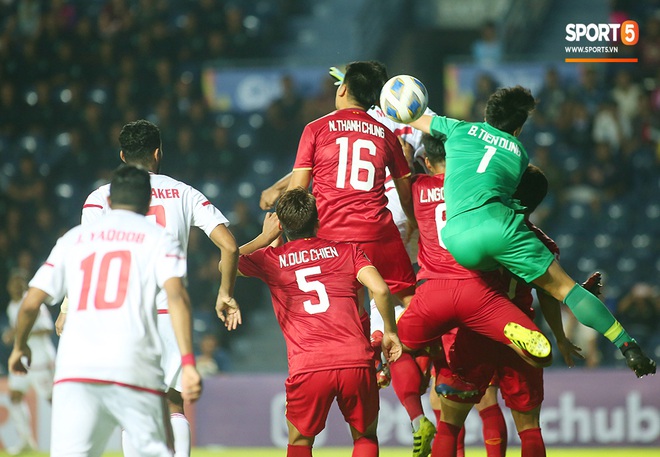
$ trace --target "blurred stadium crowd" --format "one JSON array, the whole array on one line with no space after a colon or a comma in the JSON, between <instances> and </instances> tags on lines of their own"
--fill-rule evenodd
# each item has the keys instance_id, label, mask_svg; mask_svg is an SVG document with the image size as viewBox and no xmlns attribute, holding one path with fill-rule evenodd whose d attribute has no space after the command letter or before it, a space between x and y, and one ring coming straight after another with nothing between
<instances>
[{"instance_id":1,"label":"blurred stadium crowd","mask_svg":"<svg viewBox=\"0 0 660 457\"><path fill-rule=\"evenodd\" d=\"M119 164L117 134L124 123L144 117L160 125L163 138L163 172L201 189L232 221L231 229L240 244L252 239L261 228L257 203L260 191L291 163L303 124L333 109L334 95L331 78L322 94L312 100L299 96L291 78L281 80L283 96L264 111L245 116L230 112L211 112L201 94L200 69L206 60L246 60L269 57L277 43L287 39L286 23L288 16L302 12L309 3L301 0L258 1L170 0L1 0L0 5L0 300L3 315L8 299L4 286L11 271L22 268L31 275L62 233L79 222L80 209L87 194L108 179L109 173ZM542 168L550 180L551 194L535 219L562 247L562 264L576 277L584 277L597 268L605 273L606 302L626 328L646 347L660 330L660 295L657 284L660 273L660 205L657 196L660 191L660 17L637 18L642 27L639 66L584 67L579 81L565 81L550 67L538 95L539 106L521 135L533 162ZM197 315L212 317L217 284L217 250L197 231L191 232L189 256L190 293ZM236 297L245 309L268 308L269 302L259 281L241 280ZM470 120L481 120L485 100L499 83L484 73L477 84ZM430 106L442 114L440 101L431 100ZM266 150L269 160L253 159Z\"/></svg>"}]
</instances>

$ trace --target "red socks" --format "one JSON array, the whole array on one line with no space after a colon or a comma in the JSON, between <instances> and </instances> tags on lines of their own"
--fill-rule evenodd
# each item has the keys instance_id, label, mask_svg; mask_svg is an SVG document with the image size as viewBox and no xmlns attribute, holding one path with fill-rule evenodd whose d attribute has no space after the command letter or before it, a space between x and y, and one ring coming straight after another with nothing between
<instances>
[{"instance_id":1,"label":"red socks","mask_svg":"<svg viewBox=\"0 0 660 457\"><path fill-rule=\"evenodd\" d=\"M436 420L436 425L439 425L441 421L441 410L439 409L433 409L433 412L435 416ZM431 395L435 395L435 392L432 392Z\"/></svg>"},{"instance_id":2,"label":"red socks","mask_svg":"<svg viewBox=\"0 0 660 457\"><path fill-rule=\"evenodd\" d=\"M501 409L497 403L483 410L479 413L483 423L483 436L487 454L487 457L504 457L506 453L507 443L507 434L506 423L503 415Z\"/></svg>"},{"instance_id":3,"label":"red socks","mask_svg":"<svg viewBox=\"0 0 660 457\"><path fill-rule=\"evenodd\" d=\"M433 441L432 451L431 455L434 457L456 457L456 451L458 436L460 432L461 428L445 422L438 423L436 435Z\"/></svg>"},{"instance_id":4,"label":"red socks","mask_svg":"<svg viewBox=\"0 0 660 457\"><path fill-rule=\"evenodd\" d=\"M378 457L379 453L379 447L377 437L367 437L363 436L363 437L357 439L354 443L352 457Z\"/></svg>"},{"instance_id":5,"label":"red socks","mask_svg":"<svg viewBox=\"0 0 660 457\"><path fill-rule=\"evenodd\" d=\"M461 427L461 428L457 437L456 448L456 457L465 457L465 426ZM441 421L441 410L437 410L433 409L436 419L436 423L439 428Z\"/></svg>"},{"instance_id":6,"label":"red socks","mask_svg":"<svg viewBox=\"0 0 660 457\"><path fill-rule=\"evenodd\" d=\"M465 434L466 432L464 424L461 428L457 438L456 455L458 457L464 457L465 455Z\"/></svg>"},{"instance_id":7,"label":"red socks","mask_svg":"<svg viewBox=\"0 0 660 457\"><path fill-rule=\"evenodd\" d=\"M521 440L521 457L546 457L546 451L540 428L531 428L518 433Z\"/></svg>"},{"instance_id":8,"label":"red socks","mask_svg":"<svg viewBox=\"0 0 660 457\"><path fill-rule=\"evenodd\" d=\"M312 446L307 446L293 445L289 444L287 447L287 452L286 457L312 457Z\"/></svg>"},{"instance_id":9,"label":"red socks","mask_svg":"<svg viewBox=\"0 0 660 457\"><path fill-rule=\"evenodd\" d=\"M418 366L411 355L407 353L403 353L397 361L389 364L392 379L391 384L398 398L408 413L411 421L423 414L420 392L421 374Z\"/></svg>"}]
</instances>

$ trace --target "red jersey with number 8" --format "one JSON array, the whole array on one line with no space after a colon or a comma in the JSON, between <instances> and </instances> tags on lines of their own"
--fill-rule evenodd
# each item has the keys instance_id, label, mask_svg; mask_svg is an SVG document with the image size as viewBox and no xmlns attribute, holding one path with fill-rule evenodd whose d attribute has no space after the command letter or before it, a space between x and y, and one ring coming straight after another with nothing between
<instances>
[{"instance_id":1,"label":"red jersey with number 8","mask_svg":"<svg viewBox=\"0 0 660 457\"><path fill-rule=\"evenodd\" d=\"M479 276L479 272L469 270L458 264L442 242L441 231L446 223L446 205L444 197L444 173L433 176L427 175L414 175L412 189L414 210L419 229L419 241L418 262L420 269L417 275L417 280L426 279L464 279Z\"/></svg>"},{"instance_id":2,"label":"red jersey with number 8","mask_svg":"<svg viewBox=\"0 0 660 457\"><path fill-rule=\"evenodd\" d=\"M397 136L385 126L374 119L365 111L357 109L342 109L329 114L308 124L304 129L299 145L294 170L312 170L313 193L317 200L320 225L317 235L321 238L343 241L372 241L391 236L398 236L398 231L387 208L387 200L385 193L386 167L395 179L405 177L411 173Z\"/></svg>"},{"instance_id":3,"label":"red jersey with number 8","mask_svg":"<svg viewBox=\"0 0 660 457\"><path fill-rule=\"evenodd\" d=\"M275 314L283 333L286 342L290 376L307 372L334 369L370 366L372 354L370 344L363 332L359 317L358 294L363 289L356 277L363 268L372 267L371 263L358 246L350 243L339 243L318 238L307 238L292 241L276 248L269 247L258 250L251 254L240 256L238 268L241 274L262 279L270 288Z\"/></svg>"}]
</instances>

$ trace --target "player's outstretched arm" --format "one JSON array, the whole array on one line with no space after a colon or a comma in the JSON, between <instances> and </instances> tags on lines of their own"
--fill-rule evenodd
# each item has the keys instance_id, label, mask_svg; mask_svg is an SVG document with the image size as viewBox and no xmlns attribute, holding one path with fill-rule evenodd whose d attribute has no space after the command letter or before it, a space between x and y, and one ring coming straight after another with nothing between
<instances>
[{"instance_id":1,"label":"player's outstretched arm","mask_svg":"<svg viewBox=\"0 0 660 457\"><path fill-rule=\"evenodd\" d=\"M66 320L66 316L68 311L68 297L65 297L60 307L60 312L55 322L55 328L57 336L61 336L63 331Z\"/></svg>"},{"instance_id":2,"label":"player's outstretched arm","mask_svg":"<svg viewBox=\"0 0 660 457\"><path fill-rule=\"evenodd\" d=\"M294 169L291 174L291 178L288 185L287 190L293 189L297 187L301 187L304 189L308 189L311 182L311 178L312 174L311 169Z\"/></svg>"},{"instance_id":3,"label":"player's outstretched arm","mask_svg":"<svg viewBox=\"0 0 660 457\"><path fill-rule=\"evenodd\" d=\"M432 115L424 114L420 118L413 122L409 123L409 125L425 133L430 133L430 129L431 121L434 117Z\"/></svg>"},{"instance_id":4,"label":"player's outstretched arm","mask_svg":"<svg viewBox=\"0 0 660 457\"><path fill-rule=\"evenodd\" d=\"M540 289L537 294L542 313L552 332L557 342L558 348L567 366L572 367L575 365L574 359L585 359L581 352L581 348L575 345L566 337L562 322L561 313L560 302Z\"/></svg>"},{"instance_id":5,"label":"player's outstretched arm","mask_svg":"<svg viewBox=\"0 0 660 457\"><path fill-rule=\"evenodd\" d=\"M262 232L255 238L249 242L241 246L239 250L240 255L247 255L252 253L259 249L263 248L270 245L279 238L282 232L276 213L267 213L265 216L262 228Z\"/></svg>"},{"instance_id":6,"label":"player's outstretched arm","mask_svg":"<svg viewBox=\"0 0 660 457\"><path fill-rule=\"evenodd\" d=\"M193 402L199 399L202 390L201 381L201 377L195 366L193 347L192 326L192 317L190 300L181 277L172 277L165 281L163 288L167 294L168 304L168 308L178 346L182 355L182 396L185 401Z\"/></svg>"},{"instance_id":7,"label":"player's outstretched arm","mask_svg":"<svg viewBox=\"0 0 660 457\"><path fill-rule=\"evenodd\" d=\"M412 195L412 179L410 175L397 179L393 179L400 201L403 210L408 220L408 222L412 228L416 228L417 226L416 220L414 215L414 211Z\"/></svg>"},{"instance_id":8,"label":"player's outstretched arm","mask_svg":"<svg viewBox=\"0 0 660 457\"><path fill-rule=\"evenodd\" d=\"M262 191L260 199L260 206L262 210L268 210L273 208L277 200L287 189L291 180L292 172L290 172L275 183L269 187Z\"/></svg>"},{"instance_id":9,"label":"player's outstretched arm","mask_svg":"<svg viewBox=\"0 0 660 457\"><path fill-rule=\"evenodd\" d=\"M219 308L224 309L226 308L232 316L231 325L227 326L228 322L221 318L229 330L235 329L237 325L242 323L239 310L238 305L233 297L236 278L237 274L238 256L238 247L235 239L231 232L224 225L220 224L213 230L209 236L212 241L220 248L221 254L221 261L218 267L221 274L221 281L216 302L216 309L219 314Z\"/></svg>"},{"instance_id":10,"label":"player's outstretched arm","mask_svg":"<svg viewBox=\"0 0 660 457\"><path fill-rule=\"evenodd\" d=\"M369 289L373 296L377 308L383 319L384 325L383 339L382 346L383 352L389 362L394 362L401 356L403 348L398 336L397 332L394 308L395 306L394 300L387 285L376 268L371 266L360 269L358 276L358 280Z\"/></svg>"},{"instance_id":11,"label":"player's outstretched arm","mask_svg":"<svg viewBox=\"0 0 660 457\"><path fill-rule=\"evenodd\" d=\"M21 359L27 356L27 364L30 365L31 361L31 352L27 342L30 332L39 314L39 310L42 303L49 299L49 295L42 290L34 287L30 287L19 309L16 326L14 345L13 349L8 361L8 368L13 373L27 373L27 367L25 367Z\"/></svg>"}]
</instances>

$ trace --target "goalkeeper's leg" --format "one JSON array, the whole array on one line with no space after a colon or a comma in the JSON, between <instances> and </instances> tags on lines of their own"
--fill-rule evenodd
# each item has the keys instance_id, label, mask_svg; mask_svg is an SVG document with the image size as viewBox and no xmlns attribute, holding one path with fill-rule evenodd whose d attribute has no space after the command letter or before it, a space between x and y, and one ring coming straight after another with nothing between
<instances>
[{"instance_id":1,"label":"goalkeeper's leg","mask_svg":"<svg viewBox=\"0 0 660 457\"><path fill-rule=\"evenodd\" d=\"M564 302L571 310L578 321L602 334L620 349L626 358L628 366L640 377L649 374L655 373L655 362L645 355L634 340L599 299L568 276L558 262L553 261L545 273L532 282L545 290L557 299Z\"/></svg>"}]
</instances>

